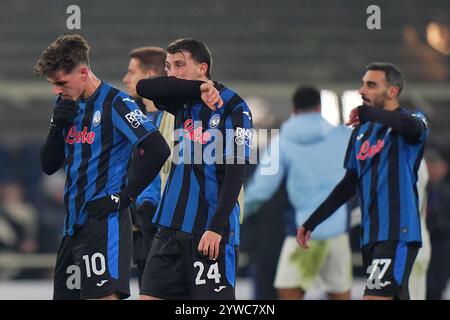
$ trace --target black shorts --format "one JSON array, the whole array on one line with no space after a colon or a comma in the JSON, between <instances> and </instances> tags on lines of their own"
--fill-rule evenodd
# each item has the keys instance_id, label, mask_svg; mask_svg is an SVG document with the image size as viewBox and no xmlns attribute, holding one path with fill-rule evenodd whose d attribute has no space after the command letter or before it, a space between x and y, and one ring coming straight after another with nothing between
<instances>
[{"instance_id":1,"label":"black shorts","mask_svg":"<svg viewBox=\"0 0 450 320\"><path fill-rule=\"evenodd\" d=\"M58 251L54 277L54 299L92 299L104 297L116 293L121 300L130 297L130 276L132 241L132 228L129 210L124 210L120 214L112 213L107 219L99 220L88 218L85 223L70 236L64 236Z\"/></svg>"},{"instance_id":2,"label":"black shorts","mask_svg":"<svg viewBox=\"0 0 450 320\"><path fill-rule=\"evenodd\" d=\"M155 227L150 230L150 234L144 234L140 231L135 229L133 232L133 242L132 261L134 265L136 265L138 280L138 284L140 289L142 282L142 277L145 265L157 228Z\"/></svg>"},{"instance_id":3,"label":"black shorts","mask_svg":"<svg viewBox=\"0 0 450 320\"><path fill-rule=\"evenodd\" d=\"M237 246L228 244L221 240L219 257L215 260L210 260L198 252L198 245L201 237L196 235L161 227L156 234L145 266L140 293L162 299L212 299L235 300L235 291L238 250Z\"/></svg>"},{"instance_id":4,"label":"black shorts","mask_svg":"<svg viewBox=\"0 0 450 320\"><path fill-rule=\"evenodd\" d=\"M408 284L411 271L420 246L418 243L407 243L392 241L383 241L374 244L370 244L363 246L362 251L363 263L363 267L366 271L368 275L364 295L380 296L385 297L392 297L395 299L410 300Z\"/></svg>"},{"instance_id":5,"label":"black shorts","mask_svg":"<svg viewBox=\"0 0 450 320\"><path fill-rule=\"evenodd\" d=\"M133 234L133 247L132 260L133 264L138 265L145 265L152 243L155 235L158 229L154 226L150 231L149 229L150 234L144 234L142 231L134 229Z\"/></svg>"}]
</instances>

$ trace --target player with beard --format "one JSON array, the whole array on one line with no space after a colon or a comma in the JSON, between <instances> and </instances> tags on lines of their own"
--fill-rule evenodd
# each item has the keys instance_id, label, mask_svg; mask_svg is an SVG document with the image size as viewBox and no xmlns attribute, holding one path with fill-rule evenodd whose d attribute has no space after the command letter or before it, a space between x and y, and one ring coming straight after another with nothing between
<instances>
[{"instance_id":1,"label":"player with beard","mask_svg":"<svg viewBox=\"0 0 450 320\"><path fill-rule=\"evenodd\" d=\"M428 133L427 117L419 111L409 111L400 106L399 96L403 88L403 75L395 65L387 63L371 63L366 68L362 86L359 91L365 104L352 110L347 124L355 127L348 145L344 166L348 172L327 198L298 230L297 239L300 246L307 248L312 231L357 192L361 201L362 215L362 224L361 241L363 260L363 265L369 275L366 284L364 299L370 300L393 299L409 299L408 281L411 270L421 244L420 218L418 205L417 174L423 154L425 140Z\"/></svg>"}]
</instances>

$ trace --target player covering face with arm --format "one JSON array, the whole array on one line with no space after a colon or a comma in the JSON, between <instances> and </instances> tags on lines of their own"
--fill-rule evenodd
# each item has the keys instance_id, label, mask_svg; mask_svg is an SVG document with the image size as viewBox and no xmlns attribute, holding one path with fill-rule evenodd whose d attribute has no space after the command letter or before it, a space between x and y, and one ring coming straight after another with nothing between
<instances>
[{"instance_id":1,"label":"player covering face with arm","mask_svg":"<svg viewBox=\"0 0 450 320\"><path fill-rule=\"evenodd\" d=\"M43 171L48 174L54 174L64 163L64 147L63 130L68 129L78 114L77 100L90 97L99 86L101 81L94 75L87 64L80 63L69 72L65 69L57 69L47 74L47 81L52 84L54 94L58 96L54 107L47 138L41 150L41 162ZM131 200L136 198L140 193L154 178L158 173L162 165L169 155L170 151L167 144L158 131L156 131L145 139L137 146L139 150L133 158L131 166L138 168L135 175L131 177L125 189L114 198L107 196L88 205L88 211L98 218L102 218L110 212L128 207Z\"/></svg>"},{"instance_id":2,"label":"player covering face with arm","mask_svg":"<svg viewBox=\"0 0 450 320\"><path fill-rule=\"evenodd\" d=\"M159 78L142 80L137 83L137 90L138 94L155 102L157 107L176 114L176 110L169 107L200 98L211 110L222 107L223 103L218 90L214 87L214 83L207 78L206 74L207 66L195 63L189 52L181 52L173 54L168 53L166 65L168 76ZM211 259L216 259L219 254L219 245L222 237L220 230L226 222L238 197L243 182L244 170L244 165L234 164L226 167L224 184L222 194L219 201L219 206L212 222L200 241L198 248L199 252Z\"/></svg>"},{"instance_id":3,"label":"player covering face with arm","mask_svg":"<svg viewBox=\"0 0 450 320\"><path fill-rule=\"evenodd\" d=\"M129 296L129 276L131 241L131 223L127 207L157 175L170 152L165 140L153 125L126 94L97 78L90 69L87 40L78 35L68 35L60 37L44 50L35 67L36 73L47 78L53 87L53 93L58 96L53 112L48 135L41 151L41 165L44 172L51 175L64 165L66 173L64 200L67 214L64 224L64 232L55 267L54 299L108 299L125 298ZM128 160L134 147L135 155L131 161L134 174L127 177ZM71 283L72 278L81 280Z\"/></svg>"},{"instance_id":4,"label":"player covering face with arm","mask_svg":"<svg viewBox=\"0 0 450 320\"><path fill-rule=\"evenodd\" d=\"M245 101L235 92L219 83L210 81L211 56L206 46L196 39L178 39L167 47L166 69L169 77L142 80L138 82L136 90L141 97L152 100L157 108L170 112L175 116L174 145L174 157L164 193L153 221L159 228L146 263L141 291L141 299L235 299L235 270L240 233L238 196L242 186L244 170L253 148L251 113ZM166 278L169 273L178 273L175 277Z\"/></svg>"}]
</instances>

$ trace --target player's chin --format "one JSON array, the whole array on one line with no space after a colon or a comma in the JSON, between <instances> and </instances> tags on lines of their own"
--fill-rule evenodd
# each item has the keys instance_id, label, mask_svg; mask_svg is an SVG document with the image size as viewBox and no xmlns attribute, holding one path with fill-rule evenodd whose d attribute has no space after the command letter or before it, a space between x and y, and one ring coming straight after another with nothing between
<instances>
[{"instance_id":1,"label":"player's chin","mask_svg":"<svg viewBox=\"0 0 450 320\"><path fill-rule=\"evenodd\" d=\"M137 94L135 90L133 90L133 87L129 86L127 88L127 93L133 98L134 98L138 95ZM135 86L134 88L135 89Z\"/></svg>"},{"instance_id":2,"label":"player's chin","mask_svg":"<svg viewBox=\"0 0 450 320\"><path fill-rule=\"evenodd\" d=\"M61 97L65 100L68 100L77 101L79 97L75 97L71 95L64 95Z\"/></svg>"}]
</instances>

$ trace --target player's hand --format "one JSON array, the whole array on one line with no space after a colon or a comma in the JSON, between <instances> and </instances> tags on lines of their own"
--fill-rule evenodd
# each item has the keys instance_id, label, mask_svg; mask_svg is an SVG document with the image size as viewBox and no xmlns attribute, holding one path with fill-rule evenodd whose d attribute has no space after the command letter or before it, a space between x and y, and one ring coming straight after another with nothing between
<instances>
[{"instance_id":1,"label":"player's hand","mask_svg":"<svg viewBox=\"0 0 450 320\"><path fill-rule=\"evenodd\" d=\"M219 108L223 106L223 101L218 90L214 87L213 81L209 81L204 83L200 86L201 96L202 101L211 109L215 112L217 106Z\"/></svg>"},{"instance_id":2,"label":"player's hand","mask_svg":"<svg viewBox=\"0 0 450 320\"><path fill-rule=\"evenodd\" d=\"M109 195L90 201L86 205L86 211L89 216L99 220L105 219L110 213L119 211L129 206L131 202L130 198L125 191L121 191L121 192Z\"/></svg>"},{"instance_id":3,"label":"player's hand","mask_svg":"<svg viewBox=\"0 0 450 320\"><path fill-rule=\"evenodd\" d=\"M348 126L356 127L356 126L360 125L359 114L359 110L357 106L356 108L355 108L351 110L348 122L345 124Z\"/></svg>"},{"instance_id":4,"label":"player's hand","mask_svg":"<svg viewBox=\"0 0 450 320\"><path fill-rule=\"evenodd\" d=\"M299 229L298 227L297 236L297 242L300 246L301 247L305 249L308 249L309 247L308 243L311 237L311 231L308 230L308 232L302 225Z\"/></svg>"},{"instance_id":5,"label":"player's hand","mask_svg":"<svg viewBox=\"0 0 450 320\"><path fill-rule=\"evenodd\" d=\"M78 113L78 105L75 101L71 100L66 100L59 97L57 101L53 110L53 113L51 121L51 125L62 128L68 127L71 123L72 124Z\"/></svg>"},{"instance_id":6,"label":"player's hand","mask_svg":"<svg viewBox=\"0 0 450 320\"><path fill-rule=\"evenodd\" d=\"M209 257L210 260L215 260L219 257L220 242L222 238L223 237L219 234L215 232L208 230L203 235L200 241L198 246L198 250L200 254L206 257Z\"/></svg>"}]
</instances>

